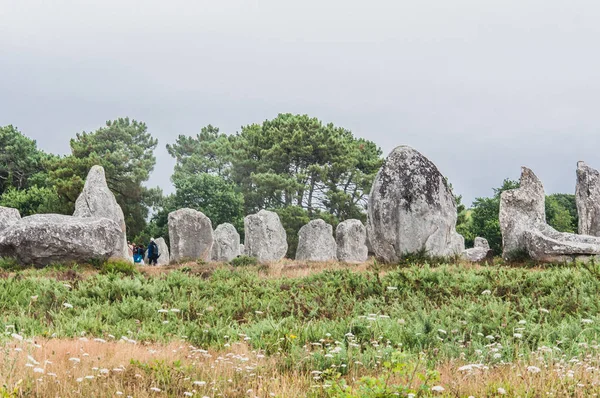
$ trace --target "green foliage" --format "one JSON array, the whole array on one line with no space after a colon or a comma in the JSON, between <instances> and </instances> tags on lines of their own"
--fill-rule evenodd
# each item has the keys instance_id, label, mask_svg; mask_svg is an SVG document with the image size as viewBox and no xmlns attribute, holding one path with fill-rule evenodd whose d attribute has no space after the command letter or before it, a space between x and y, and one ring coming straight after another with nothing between
<instances>
[{"instance_id":1,"label":"green foliage","mask_svg":"<svg viewBox=\"0 0 600 398\"><path fill-rule=\"evenodd\" d=\"M112 260L105 262L101 265L100 272L102 274L118 274L127 276L131 276L139 274L139 271L134 263L123 260Z\"/></svg>"},{"instance_id":2,"label":"green foliage","mask_svg":"<svg viewBox=\"0 0 600 398\"><path fill-rule=\"evenodd\" d=\"M469 236L476 237L482 237L488 240L490 247L496 255L502 254L502 237L500 229L499 218L500 196L503 191L519 187L519 182L505 179L501 187L493 190L495 194L490 198L476 198L472 206L470 215L471 217L470 231Z\"/></svg>"},{"instance_id":3,"label":"green foliage","mask_svg":"<svg viewBox=\"0 0 600 398\"><path fill-rule=\"evenodd\" d=\"M23 268L14 257L0 257L0 269L7 271L13 271L18 270Z\"/></svg>"},{"instance_id":4,"label":"green foliage","mask_svg":"<svg viewBox=\"0 0 600 398\"><path fill-rule=\"evenodd\" d=\"M244 255L241 255L231 260L230 264L235 267L247 266L251 266L259 264L258 263L258 261L256 257Z\"/></svg>"},{"instance_id":5,"label":"green foliage","mask_svg":"<svg viewBox=\"0 0 600 398\"><path fill-rule=\"evenodd\" d=\"M18 129L11 125L0 127L0 196L9 188L20 190L31 186L30 180L43 171L43 162L49 157L44 152L39 150L35 141L24 136Z\"/></svg>"},{"instance_id":6,"label":"green foliage","mask_svg":"<svg viewBox=\"0 0 600 398\"><path fill-rule=\"evenodd\" d=\"M51 182L55 186L59 196L70 213L73 209L75 201L83 188L84 180L92 165L101 165L105 169L108 186L113 192L124 213L129 236L135 236L144 228L149 207L155 204L162 194L159 189L148 189L141 184L148 180L156 161L153 152L158 142L150 135L145 124L128 118L121 118L114 121L108 121L105 126L91 133L83 132L70 141L71 155L57 159L49 164Z\"/></svg>"},{"instance_id":7,"label":"green foliage","mask_svg":"<svg viewBox=\"0 0 600 398\"><path fill-rule=\"evenodd\" d=\"M575 195L569 194L553 194L545 197L545 206L546 220L549 225L562 232L577 233L578 229L578 216L576 204Z\"/></svg>"},{"instance_id":8,"label":"green foliage","mask_svg":"<svg viewBox=\"0 0 600 398\"><path fill-rule=\"evenodd\" d=\"M11 207L19 210L22 217L42 213L62 213L67 210L62 208L62 203L55 189L51 188L34 186L20 190L12 188L5 191L0 198L0 206Z\"/></svg>"}]
</instances>

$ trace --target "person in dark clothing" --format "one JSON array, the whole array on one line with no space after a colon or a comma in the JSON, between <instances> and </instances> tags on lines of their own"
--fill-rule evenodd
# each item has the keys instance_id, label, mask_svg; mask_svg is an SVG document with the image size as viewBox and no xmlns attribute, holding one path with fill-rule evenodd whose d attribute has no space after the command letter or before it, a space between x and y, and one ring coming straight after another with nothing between
<instances>
[{"instance_id":1,"label":"person in dark clothing","mask_svg":"<svg viewBox=\"0 0 600 398\"><path fill-rule=\"evenodd\" d=\"M159 256L158 250L158 246L156 244L153 237L152 239L151 237L148 247L148 261L149 265L157 265L157 261Z\"/></svg>"}]
</instances>

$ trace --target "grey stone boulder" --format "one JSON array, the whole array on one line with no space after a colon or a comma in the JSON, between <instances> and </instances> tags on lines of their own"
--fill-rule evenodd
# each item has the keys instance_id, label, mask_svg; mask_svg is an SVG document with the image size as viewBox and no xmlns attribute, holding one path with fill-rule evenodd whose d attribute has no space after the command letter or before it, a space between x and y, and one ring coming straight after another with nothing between
<instances>
[{"instance_id":1,"label":"grey stone boulder","mask_svg":"<svg viewBox=\"0 0 600 398\"><path fill-rule=\"evenodd\" d=\"M275 262L281 260L285 255L288 248L286 232L281 223L279 217L276 213L261 209L258 213L246 216L244 220L245 238L245 254L257 258L259 262Z\"/></svg>"},{"instance_id":2,"label":"grey stone boulder","mask_svg":"<svg viewBox=\"0 0 600 398\"><path fill-rule=\"evenodd\" d=\"M113 221L106 218L76 217L53 214L39 214L26 217L6 228L0 236L0 257L15 257L21 264L42 266L54 263L83 262L94 259L105 260L112 258L122 258L119 250L122 233L120 226Z\"/></svg>"},{"instance_id":3,"label":"grey stone boulder","mask_svg":"<svg viewBox=\"0 0 600 398\"><path fill-rule=\"evenodd\" d=\"M524 236L527 243L527 253L534 260L547 263L557 262L561 263L578 261L585 262L589 261L593 259L598 260L600 255L600 237L559 232L547 224L540 224L535 228L524 231Z\"/></svg>"},{"instance_id":4,"label":"grey stone boulder","mask_svg":"<svg viewBox=\"0 0 600 398\"><path fill-rule=\"evenodd\" d=\"M157 245L159 257L157 260L157 266L162 266L170 264L170 254L168 246L164 238L160 237L160 238L155 239L155 244ZM148 254L148 250L146 250L144 254L144 263L149 265Z\"/></svg>"},{"instance_id":5,"label":"grey stone boulder","mask_svg":"<svg viewBox=\"0 0 600 398\"><path fill-rule=\"evenodd\" d=\"M397 262L403 255L424 250L429 256L453 256L464 252L464 238L456 232L457 210L455 198L445 178L431 161L410 146L399 146L390 153L377 175L373 184L369 200L368 210L367 233L372 250L379 259L388 262Z\"/></svg>"},{"instance_id":6,"label":"grey stone boulder","mask_svg":"<svg viewBox=\"0 0 600 398\"><path fill-rule=\"evenodd\" d=\"M244 244L240 244L239 247L240 256L241 255L245 255L245 248Z\"/></svg>"},{"instance_id":7,"label":"grey stone boulder","mask_svg":"<svg viewBox=\"0 0 600 398\"><path fill-rule=\"evenodd\" d=\"M78 217L84 217L107 218L114 221L120 228L122 232L122 238L119 243L118 248L122 258L133 261L129 254L126 235L126 228L123 211L117 202L115 197L108 187L106 180L104 168L98 165L94 165L90 170L87 176L83 190L76 201L73 216Z\"/></svg>"},{"instance_id":8,"label":"grey stone boulder","mask_svg":"<svg viewBox=\"0 0 600 398\"><path fill-rule=\"evenodd\" d=\"M502 236L503 248L503 257L508 260L517 253L527 251L527 245L524 232L535 228L540 224L545 224L545 193L542 183L532 171L526 167L522 167L519 188L505 191L501 193L499 219Z\"/></svg>"},{"instance_id":9,"label":"grey stone boulder","mask_svg":"<svg viewBox=\"0 0 600 398\"><path fill-rule=\"evenodd\" d=\"M240 236L233 224L225 223L219 225L215 230L213 234L214 236L214 242L212 250L212 261L221 262L228 262L240 255Z\"/></svg>"},{"instance_id":10,"label":"grey stone boulder","mask_svg":"<svg viewBox=\"0 0 600 398\"><path fill-rule=\"evenodd\" d=\"M0 232L1 232L10 226L22 219L19 212L17 209L0 206Z\"/></svg>"},{"instance_id":11,"label":"grey stone boulder","mask_svg":"<svg viewBox=\"0 0 600 398\"><path fill-rule=\"evenodd\" d=\"M338 224L336 231L337 257L339 261L347 263L362 263L368 260L368 249L367 244L366 229L360 220L352 219L348 219Z\"/></svg>"},{"instance_id":12,"label":"grey stone boulder","mask_svg":"<svg viewBox=\"0 0 600 398\"><path fill-rule=\"evenodd\" d=\"M157 265L169 265L170 263L170 254L168 246L165 241L164 238L160 237L154 240L158 248L159 257L157 261Z\"/></svg>"},{"instance_id":13,"label":"grey stone boulder","mask_svg":"<svg viewBox=\"0 0 600 398\"><path fill-rule=\"evenodd\" d=\"M501 194L500 211L500 224L503 240L503 257L510 260L516 253L527 254L531 259L542 262L557 262L588 261L600 255L600 237L559 232L547 224L545 220L545 195L543 186L541 182L530 169L523 167L520 182L520 187L516 189L505 191Z\"/></svg>"},{"instance_id":14,"label":"grey stone boulder","mask_svg":"<svg viewBox=\"0 0 600 398\"><path fill-rule=\"evenodd\" d=\"M474 243L474 247L465 250L462 254L462 258L467 261L474 262L480 262L484 260L488 259L492 257L492 252L489 245L488 241L484 238L480 237L476 237Z\"/></svg>"},{"instance_id":15,"label":"grey stone boulder","mask_svg":"<svg viewBox=\"0 0 600 398\"><path fill-rule=\"evenodd\" d=\"M333 236L333 230L332 226L321 219L316 219L311 221L300 229L298 233L299 239L295 259L305 261L317 261L321 262L330 261L335 261L337 258L336 250L337 250L336 242Z\"/></svg>"},{"instance_id":16,"label":"grey stone boulder","mask_svg":"<svg viewBox=\"0 0 600 398\"><path fill-rule=\"evenodd\" d=\"M585 235L600 236L600 173L596 170L588 166L583 162L578 162L577 167L576 199L576 203L579 219L579 234Z\"/></svg>"},{"instance_id":17,"label":"grey stone boulder","mask_svg":"<svg viewBox=\"0 0 600 398\"><path fill-rule=\"evenodd\" d=\"M210 261L213 243L213 233L211 220L201 212L193 209L185 208L169 213L168 220L169 235L171 247L171 261L180 261L186 259L194 260L199 259L206 261Z\"/></svg>"}]
</instances>

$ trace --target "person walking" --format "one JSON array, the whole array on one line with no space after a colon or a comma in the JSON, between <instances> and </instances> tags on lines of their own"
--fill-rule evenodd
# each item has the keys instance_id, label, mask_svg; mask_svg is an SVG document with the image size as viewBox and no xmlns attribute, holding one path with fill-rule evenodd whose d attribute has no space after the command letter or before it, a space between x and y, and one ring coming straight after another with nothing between
<instances>
[{"instance_id":1,"label":"person walking","mask_svg":"<svg viewBox=\"0 0 600 398\"><path fill-rule=\"evenodd\" d=\"M158 248L154 240L154 238L151 238L148 247L148 261L149 265L157 265L157 261L159 257Z\"/></svg>"}]
</instances>

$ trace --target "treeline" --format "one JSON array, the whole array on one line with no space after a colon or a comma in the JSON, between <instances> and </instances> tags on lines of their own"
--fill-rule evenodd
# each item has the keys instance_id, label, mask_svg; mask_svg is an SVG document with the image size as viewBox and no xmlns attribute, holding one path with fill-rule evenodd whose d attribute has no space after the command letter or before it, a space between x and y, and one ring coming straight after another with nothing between
<instances>
[{"instance_id":1,"label":"treeline","mask_svg":"<svg viewBox=\"0 0 600 398\"><path fill-rule=\"evenodd\" d=\"M383 161L382 150L371 141L355 137L349 130L319 121L306 115L279 114L275 119L241 127L240 132L225 134L209 124L193 137L181 135L165 147L176 162L171 179L175 187L174 194L164 195L160 188L148 188L144 186L156 164L155 150L159 141L152 137L144 123L124 118L108 122L96 131L78 133L70 141L71 154L64 156L49 154L39 149L35 142L10 125L0 128L0 205L19 209L23 216L39 213L71 214L89 169L96 163L105 167L108 184L124 211L130 240L145 242L152 236L162 236L168 239L167 219L168 213L179 208L188 207L203 211L212 221L214 227L225 222L233 223L243 236L243 217L264 208L277 212L288 234L290 256L294 256L298 229L312 219L321 218L334 225L348 218L356 218L365 221L365 211L372 182ZM459 217L457 228L465 237L468 245L477 236L485 236L498 254L502 248L498 218L500 191L517 186L517 182L507 180L488 198L477 198L469 210L458 199ZM577 232L577 216L574 195L559 194L549 196L546 205L549 224L562 231Z\"/></svg>"}]
</instances>

